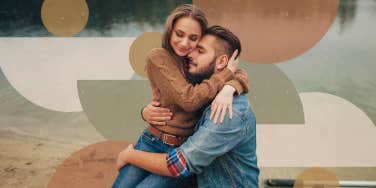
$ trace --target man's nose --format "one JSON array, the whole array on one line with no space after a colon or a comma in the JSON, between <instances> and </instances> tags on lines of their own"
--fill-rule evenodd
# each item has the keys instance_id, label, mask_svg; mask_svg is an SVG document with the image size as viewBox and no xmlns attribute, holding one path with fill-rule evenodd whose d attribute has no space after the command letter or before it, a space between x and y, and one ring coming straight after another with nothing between
<instances>
[{"instance_id":1,"label":"man's nose","mask_svg":"<svg viewBox=\"0 0 376 188\"><path fill-rule=\"evenodd\" d=\"M188 54L188 56L189 60L193 60L194 55L195 51L194 49L193 51Z\"/></svg>"}]
</instances>

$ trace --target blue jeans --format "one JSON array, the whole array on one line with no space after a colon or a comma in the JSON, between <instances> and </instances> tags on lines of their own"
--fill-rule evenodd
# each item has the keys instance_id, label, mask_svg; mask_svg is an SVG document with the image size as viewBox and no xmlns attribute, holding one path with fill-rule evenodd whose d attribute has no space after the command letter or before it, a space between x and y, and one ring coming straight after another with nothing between
<instances>
[{"instance_id":1,"label":"blue jeans","mask_svg":"<svg viewBox=\"0 0 376 188\"><path fill-rule=\"evenodd\" d=\"M126 165L120 169L120 171L112 187L113 188L135 188L133 187L142 188L157 188L180 187L187 187L193 185L193 177L191 176L187 177L175 178L168 177L156 175L132 165ZM148 130L144 130L142 134L136 144L135 149L149 152L160 153L166 153L175 147L173 147L163 143L161 139L151 134Z\"/></svg>"}]
</instances>

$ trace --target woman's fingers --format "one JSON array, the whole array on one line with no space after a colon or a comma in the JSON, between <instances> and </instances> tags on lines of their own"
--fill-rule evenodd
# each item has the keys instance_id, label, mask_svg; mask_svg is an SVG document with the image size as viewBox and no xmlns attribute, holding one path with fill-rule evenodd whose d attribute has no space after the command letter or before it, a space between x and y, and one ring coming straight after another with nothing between
<instances>
[{"instance_id":1,"label":"woman's fingers","mask_svg":"<svg viewBox=\"0 0 376 188\"><path fill-rule=\"evenodd\" d=\"M226 115L228 106L226 105L224 105L222 110L221 113L220 119L220 123L223 123L225 116Z\"/></svg>"},{"instance_id":2,"label":"woman's fingers","mask_svg":"<svg viewBox=\"0 0 376 188\"><path fill-rule=\"evenodd\" d=\"M163 126L167 124L166 122L155 121L151 121L148 123L159 126Z\"/></svg>"},{"instance_id":3,"label":"woman's fingers","mask_svg":"<svg viewBox=\"0 0 376 188\"><path fill-rule=\"evenodd\" d=\"M234 61L238 54L238 49L236 49L233 53L229 61Z\"/></svg>"},{"instance_id":4,"label":"woman's fingers","mask_svg":"<svg viewBox=\"0 0 376 188\"><path fill-rule=\"evenodd\" d=\"M235 59L233 62L233 64L236 68L238 66L239 60L240 59Z\"/></svg>"},{"instance_id":5,"label":"woman's fingers","mask_svg":"<svg viewBox=\"0 0 376 188\"><path fill-rule=\"evenodd\" d=\"M170 110L167 108L153 107L153 109L152 109L154 113L170 113Z\"/></svg>"},{"instance_id":6,"label":"woman's fingers","mask_svg":"<svg viewBox=\"0 0 376 188\"><path fill-rule=\"evenodd\" d=\"M171 116L165 115L167 116L153 116L149 119L152 121L166 121L171 120Z\"/></svg>"},{"instance_id":7,"label":"woman's fingers","mask_svg":"<svg viewBox=\"0 0 376 188\"><path fill-rule=\"evenodd\" d=\"M151 113L149 119L148 117L149 121L148 122L154 125L166 125L166 122L172 119L172 113L168 112L170 113Z\"/></svg>"},{"instance_id":8,"label":"woman's fingers","mask_svg":"<svg viewBox=\"0 0 376 188\"><path fill-rule=\"evenodd\" d=\"M149 123L157 125L166 125L166 121L171 120L173 115L173 113L167 108L157 107L160 106L160 102L156 101L152 101L143 109L142 114L143 118Z\"/></svg>"},{"instance_id":9,"label":"woman's fingers","mask_svg":"<svg viewBox=\"0 0 376 188\"><path fill-rule=\"evenodd\" d=\"M161 104L157 101L152 101L150 104L155 107L159 107L160 105Z\"/></svg>"},{"instance_id":10,"label":"woman's fingers","mask_svg":"<svg viewBox=\"0 0 376 188\"><path fill-rule=\"evenodd\" d=\"M236 71L238 64L238 58L236 58L238 54L238 50L235 50L228 62L227 67L229 69L234 73Z\"/></svg>"},{"instance_id":11,"label":"woman's fingers","mask_svg":"<svg viewBox=\"0 0 376 188\"><path fill-rule=\"evenodd\" d=\"M161 107L159 107L160 103L158 102L152 101L154 102L149 103L151 104L150 106L150 110L155 113L166 113L170 112L170 109Z\"/></svg>"},{"instance_id":12,"label":"woman's fingers","mask_svg":"<svg viewBox=\"0 0 376 188\"><path fill-rule=\"evenodd\" d=\"M213 101L211 108L210 120L213 120L213 118L218 107L218 104L214 102Z\"/></svg>"},{"instance_id":13,"label":"woman's fingers","mask_svg":"<svg viewBox=\"0 0 376 188\"><path fill-rule=\"evenodd\" d=\"M222 110L223 106L221 103L218 107L217 111L215 112L214 119L214 124L216 124L219 118L219 116Z\"/></svg>"},{"instance_id":14,"label":"woman's fingers","mask_svg":"<svg viewBox=\"0 0 376 188\"><path fill-rule=\"evenodd\" d=\"M232 105L220 104L221 105L217 105L219 106L217 107L215 112L212 111L213 115L212 116L214 117L213 121L215 125L218 121L218 119L220 123L224 123L223 122L226 116L227 110L228 108L229 118L230 119L232 119L233 115L232 109Z\"/></svg>"},{"instance_id":15,"label":"woman's fingers","mask_svg":"<svg viewBox=\"0 0 376 188\"><path fill-rule=\"evenodd\" d=\"M162 112L164 113L158 112L154 112L150 113L150 116L153 117L171 117L172 116L172 112Z\"/></svg>"},{"instance_id":16,"label":"woman's fingers","mask_svg":"<svg viewBox=\"0 0 376 188\"><path fill-rule=\"evenodd\" d=\"M229 110L229 117L231 120L233 116L232 105L231 103L228 108Z\"/></svg>"}]
</instances>

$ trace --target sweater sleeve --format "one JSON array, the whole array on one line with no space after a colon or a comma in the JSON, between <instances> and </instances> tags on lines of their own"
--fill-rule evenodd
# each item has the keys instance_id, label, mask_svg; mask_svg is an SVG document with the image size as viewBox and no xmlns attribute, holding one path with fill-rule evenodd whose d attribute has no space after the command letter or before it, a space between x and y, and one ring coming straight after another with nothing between
<instances>
[{"instance_id":1,"label":"sweater sleeve","mask_svg":"<svg viewBox=\"0 0 376 188\"><path fill-rule=\"evenodd\" d=\"M231 86L236 89L236 94L239 95L244 93L248 93L249 91L249 82L248 75L245 70L241 69L237 69L234 74L234 78L226 83L226 84Z\"/></svg>"},{"instance_id":2,"label":"sweater sleeve","mask_svg":"<svg viewBox=\"0 0 376 188\"><path fill-rule=\"evenodd\" d=\"M165 95L171 97L175 102L179 106L184 110L188 112L195 111L199 109L214 98L219 90L223 87L225 83L233 78L232 72L227 68L220 72L213 74L209 79L202 81L202 83L194 85L190 84L185 78L183 74L180 70L174 59L163 49L153 49L148 55L146 68L149 79L153 80L156 86L162 94L160 95Z\"/></svg>"}]
</instances>

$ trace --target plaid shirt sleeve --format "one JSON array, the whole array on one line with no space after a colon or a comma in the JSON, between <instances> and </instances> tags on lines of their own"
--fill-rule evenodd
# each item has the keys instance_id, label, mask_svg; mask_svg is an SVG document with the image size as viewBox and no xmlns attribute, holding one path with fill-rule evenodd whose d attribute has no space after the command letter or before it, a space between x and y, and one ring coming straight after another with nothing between
<instances>
[{"instance_id":1,"label":"plaid shirt sleeve","mask_svg":"<svg viewBox=\"0 0 376 188\"><path fill-rule=\"evenodd\" d=\"M168 169L173 176L176 177L186 177L190 174L188 169L187 166L184 156L183 156L181 151L180 148L176 148L172 150L167 154L166 159Z\"/></svg>"}]
</instances>

